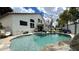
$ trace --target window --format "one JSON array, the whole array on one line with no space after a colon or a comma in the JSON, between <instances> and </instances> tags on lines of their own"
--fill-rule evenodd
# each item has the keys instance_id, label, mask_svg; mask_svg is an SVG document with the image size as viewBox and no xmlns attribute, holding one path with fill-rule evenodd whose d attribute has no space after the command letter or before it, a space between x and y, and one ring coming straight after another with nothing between
<instances>
[{"instance_id":1,"label":"window","mask_svg":"<svg viewBox=\"0 0 79 59\"><path fill-rule=\"evenodd\" d=\"M25 26L27 26L27 22L25 21L20 20L20 25Z\"/></svg>"},{"instance_id":2,"label":"window","mask_svg":"<svg viewBox=\"0 0 79 59\"><path fill-rule=\"evenodd\" d=\"M34 20L32 19L30 19L30 22L34 22Z\"/></svg>"},{"instance_id":3,"label":"window","mask_svg":"<svg viewBox=\"0 0 79 59\"><path fill-rule=\"evenodd\" d=\"M34 23L30 23L30 28L34 28Z\"/></svg>"},{"instance_id":4,"label":"window","mask_svg":"<svg viewBox=\"0 0 79 59\"><path fill-rule=\"evenodd\" d=\"M42 23L42 19L40 22Z\"/></svg>"},{"instance_id":5,"label":"window","mask_svg":"<svg viewBox=\"0 0 79 59\"><path fill-rule=\"evenodd\" d=\"M30 28L34 28L34 20L32 19L30 19Z\"/></svg>"},{"instance_id":6,"label":"window","mask_svg":"<svg viewBox=\"0 0 79 59\"><path fill-rule=\"evenodd\" d=\"M42 20L38 19L38 22L42 23Z\"/></svg>"},{"instance_id":7,"label":"window","mask_svg":"<svg viewBox=\"0 0 79 59\"><path fill-rule=\"evenodd\" d=\"M40 19L38 19L38 22L40 22Z\"/></svg>"}]
</instances>

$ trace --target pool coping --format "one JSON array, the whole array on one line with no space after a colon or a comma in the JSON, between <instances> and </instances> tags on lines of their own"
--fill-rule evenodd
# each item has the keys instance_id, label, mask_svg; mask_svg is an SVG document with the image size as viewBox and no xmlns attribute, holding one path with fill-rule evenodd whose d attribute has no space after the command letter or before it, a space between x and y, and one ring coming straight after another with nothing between
<instances>
[{"instance_id":1,"label":"pool coping","mask_svg":"<svg viewBox=\"0 0 79 59\"><path fill-rule=\"evenodd\" d=\"M11 40L18 37L21 37L21 36L28 36L28 35L32 35L36 33L20 34L20 35L16 35L11 37ZM51 33L51 34L63 34L63 35L67 35L70 36L72 39L75 35L74 34L67 34L67 33ZM47 32L47 34L50 34L50 32ZM46 33L42 33L42 34L46 34ZM41 33L41 32L40 32Z\"/></svg>"}]
</instances>

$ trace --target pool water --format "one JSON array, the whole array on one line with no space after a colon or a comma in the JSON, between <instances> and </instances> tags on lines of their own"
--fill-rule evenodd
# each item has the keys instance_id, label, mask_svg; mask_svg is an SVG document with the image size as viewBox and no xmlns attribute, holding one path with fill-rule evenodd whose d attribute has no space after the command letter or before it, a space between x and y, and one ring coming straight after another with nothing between
<instances>
[{"instance_id":1,"label":"pool water","mask_svg":"<svg viewBox=\"0 0 79 59\"><path fill-rule=\"evenodd\" d=\"M53 44L58 43L56 42L62 41L69 40L71 37L67 35L59 34L42 34L44 35L40 34L41 35L36 34L36 35L22 36L12 39L11 42L10 49L13 51L38 51L45 47L46 45Z\"/></svg>"}]
</instances>

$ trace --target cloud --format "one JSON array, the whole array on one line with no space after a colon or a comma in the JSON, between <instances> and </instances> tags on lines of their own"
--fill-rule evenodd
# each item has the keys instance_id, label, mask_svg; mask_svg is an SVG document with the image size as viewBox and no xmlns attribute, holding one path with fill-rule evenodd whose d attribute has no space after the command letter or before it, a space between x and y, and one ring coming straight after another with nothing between
<instances>
[{"instance_id":1,"label":"cloud","mask_svg":"<svg viewBox=\"0 0 79 59\"><path fill-rule=\"evenodd\" d=\"M28 13L34 13L36 12L32 9L30 8L26 10Z\"/></svg>"},{"instance_id":2,"label":"cloud","mask_svg":"<svg viewBox=\"0 0 79 59\"><path fill-rule=\"evenodd\" d=\"M14 10L12 11L18 13L23 13L27 11L21 7L10 7Z\"/></svg>"},{"instance_id":3,"label":"cloud","mask_svg":"<svg viewBox=\"0 0 79 59\"><path fill-rule=\"evenodd\" d=\"M63 12L65 8L59 7L57 9L57 13L58 15Z\"/></svg>"},{"instance_id":4,"label":"cloud","mask_svg":"<svg viewBox=\"0 0 79 59\"><path fill-rule=\"evenodd\" d=\"M62 13L65 8L64 9L61 7L44 7L45 10L49 16L51 16L55 21L58 17L59 19L59 14Z\"/></svg>"},{"instance_id":5,"label":"cloud","mask_svg":"<svg viewBox=\"0 0 79 59\"><path fill-rule=\"evenodd\" d=\"M43 7L37 7L37 8L40 12L47 13Z\"/></svg>"},{"instance_id":6,"label":"cloud","mask_svg":"<svg viewBox=\"0 0 79 59\"><path fill-rule=\"evenodd\" d=\"M35 11L30 8L28 9L26 9L22 7L11 7L13 10L13 12L20 13L35 13Z\"/></svg>"},{"instance_id":7,"label":"cloud","mask_svg":"<svg viewBox=\"0 0 79 59\"><path fill-rule=\"evenodd\" d=\"M44 7L45 11L49 13L53 11L52 10L56 7Z\"/></svg>"}]
</instances>

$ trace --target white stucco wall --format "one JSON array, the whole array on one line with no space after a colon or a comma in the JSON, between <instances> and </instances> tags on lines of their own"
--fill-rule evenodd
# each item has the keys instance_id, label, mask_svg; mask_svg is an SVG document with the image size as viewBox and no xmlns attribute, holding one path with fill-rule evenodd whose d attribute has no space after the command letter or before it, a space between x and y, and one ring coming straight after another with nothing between
<instances>
[{"instance_id":1,"label":"white stucco wall","mask_svg":"<svg viewBox=\"0 0 79 59\"><path fill-rule=\"evenodd\" d=\"M35 22L35 26L36 28L36 26L38 23L38 19L42 20L43 24L44 22L42 16L38 14L9 14L9 15L1 19L0 22L2 22L3 26L5 26L5 27L9 26L12 30L13 35L20 34L26 31L31 32L33 32L35 28L34 28L30 28L30 19L33 19ZM20 24L20 20L26 21L27 22L27 26L21 26Z\"/></svg>"},{"instance_id":2,"label":"white stucco wall","mask_svg":"<svg viewBox=\"0 0 79 59\"><path fill-rule=\"evenodd\" d=\"M11 15L6 15L8 16L4 16L4 17L0 19L0 21L4 27L9 26L11 26Z\"/></svg>"},{"instance_id":3,"label":"white stucco wall","mask_svg":"<svg viewBox=\"0 0 79 59\"><path fill-rule=\"evenodd\" d=\"M73 34L75 30L75 25L73 24L71 25L69 25L69 29L70 29ZM79 24L77 24L77 35L79 32ZM66 25L65 28L67 28Z\"/></svg>"}]
</instances>

